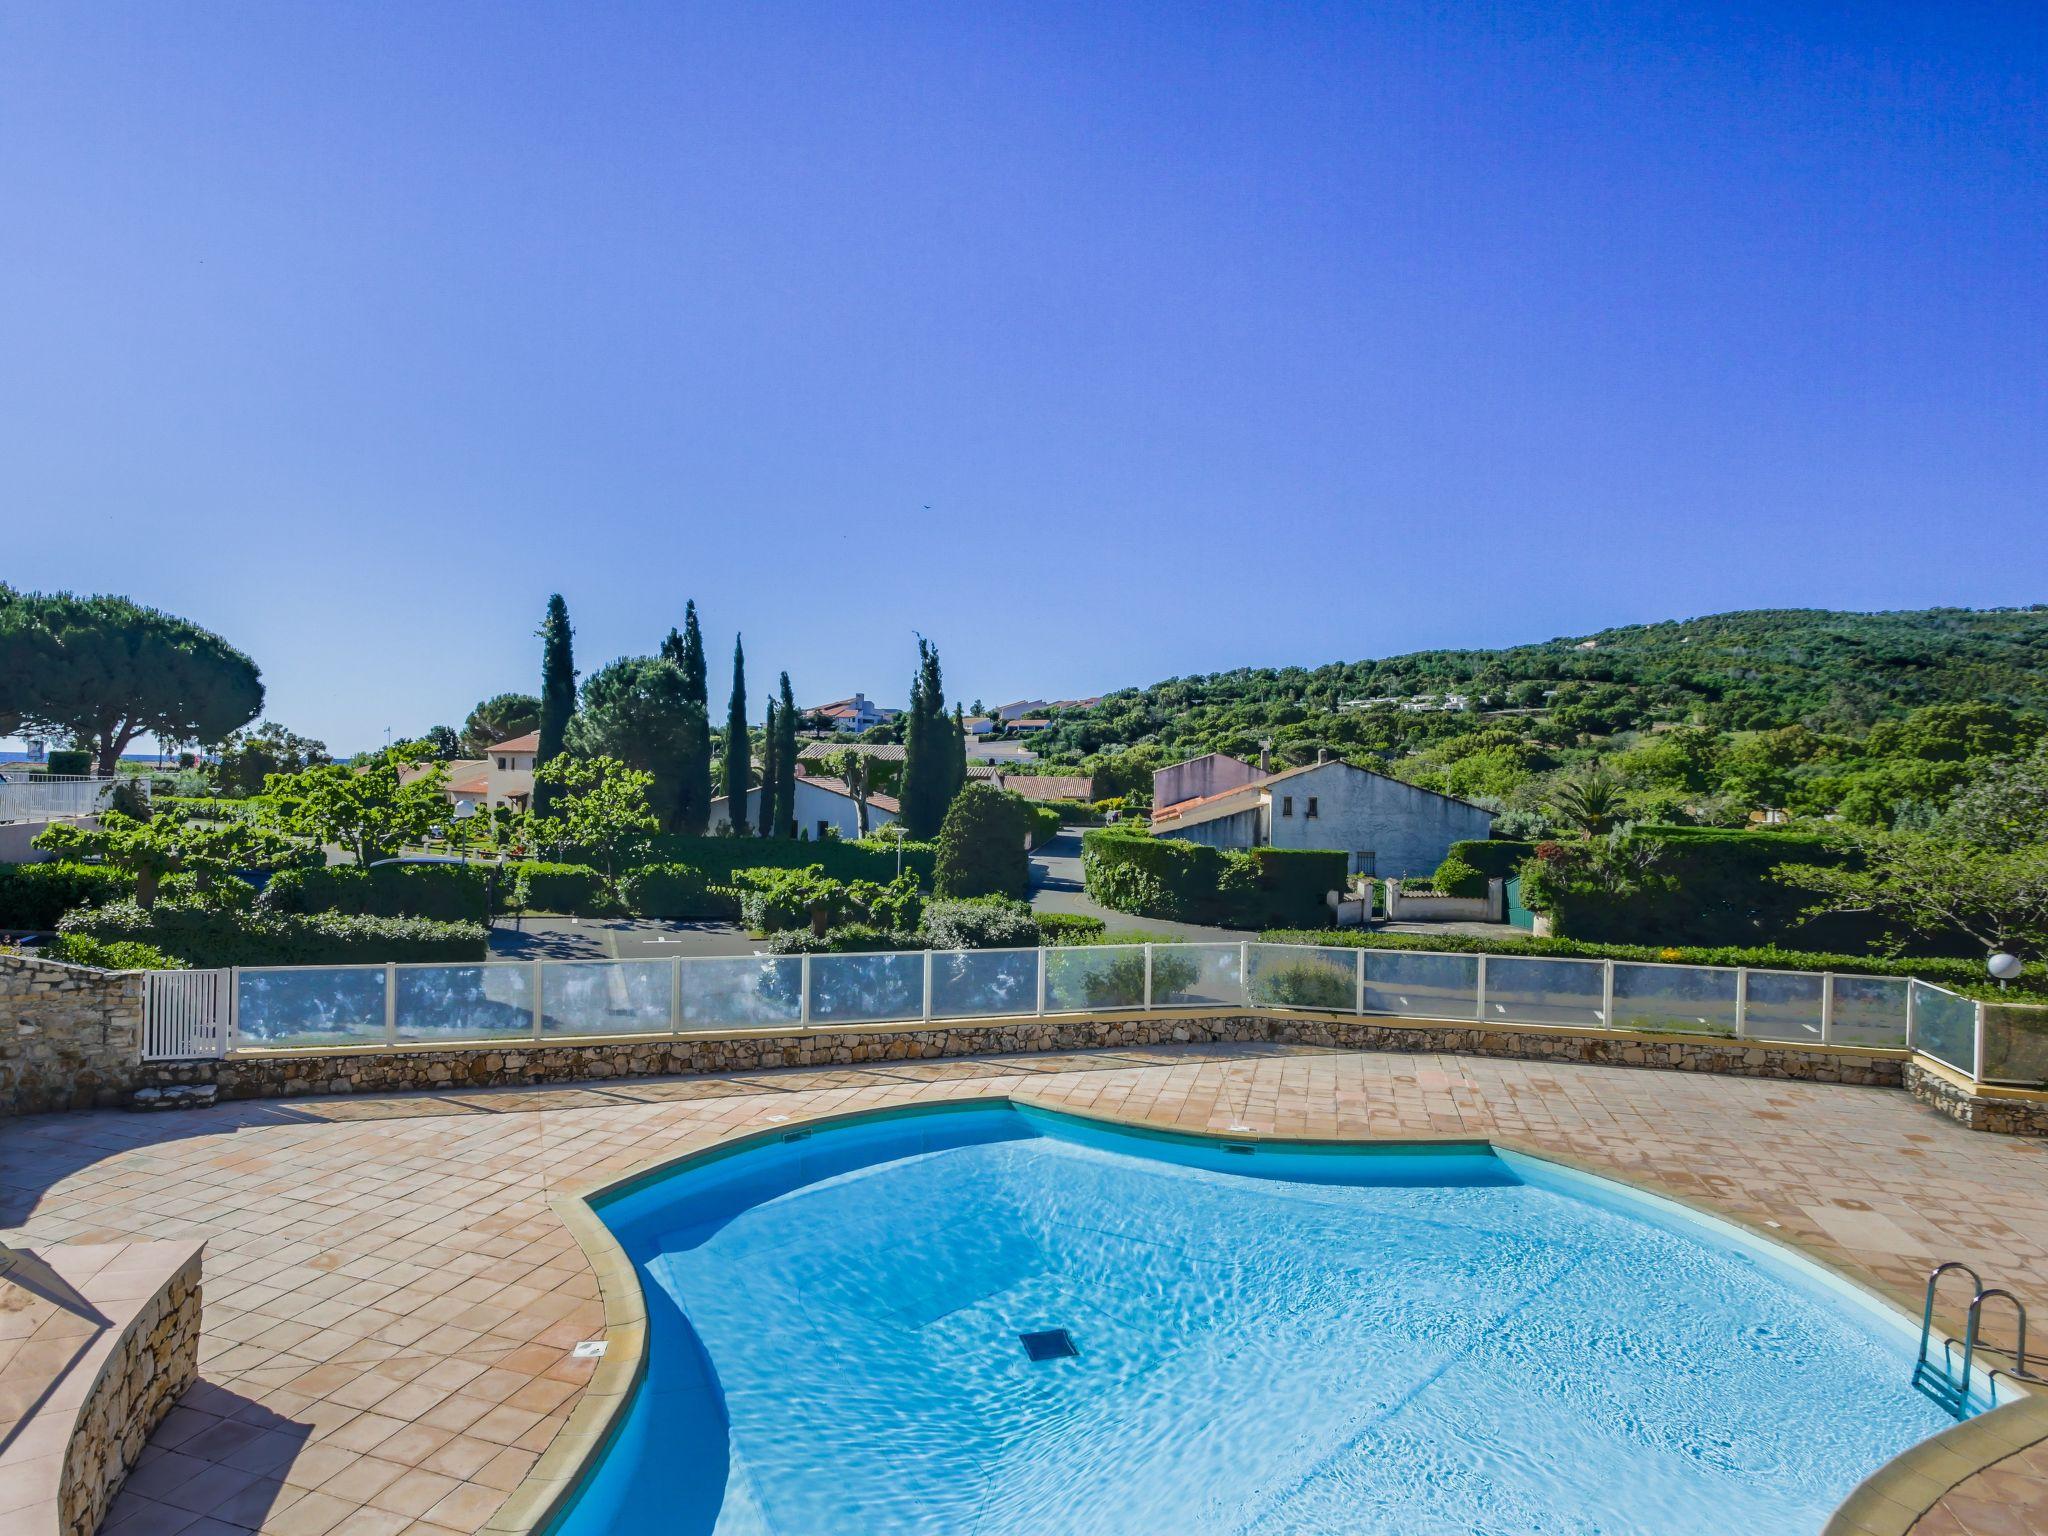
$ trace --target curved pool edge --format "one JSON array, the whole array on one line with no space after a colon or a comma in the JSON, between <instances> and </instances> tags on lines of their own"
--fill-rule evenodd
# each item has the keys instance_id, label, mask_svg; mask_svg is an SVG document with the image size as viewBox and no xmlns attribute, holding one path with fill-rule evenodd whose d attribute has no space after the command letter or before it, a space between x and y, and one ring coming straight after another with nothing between
<instances>
[{"instance_id":1,"label":"curved pool edge","mask_svg":"<svg viewBox=\"0 0 2048 1536\"><path fill-rule=\"evenodd\" d=\"M1917 1329L1919 1315L1881 1287L1796 1238L1649 1181L1609 1171L1586 1160L1500 1136L1408 1134L1396 1137L1298 1137L1263 1131L1205 1131L1063 1105L1051 1106L1014 1094L992 1093L960 1098L791 1115L785 1120L723 1134L707 1144L658 1156L627 1170L550 1189L546 1202L574 1238L597 1279L604 1311L606 1352L565 1425L538 1461L481 1530L487 1536L538 1536L566 1514L618 1430L647 1366L648 1312L637 1269L600 1214L600 1207L684 1170L712 1164L803 1131L952 1112L1007 1109L1166 1140L1252 1144L1300 1150L1343 1150L1463 1147L1492 1149L1611 1184L1641 1198L1669 1203L1697 1220L1729 1228L1797 1266L1811 1266ZM1905 1450L1868 1475L1833 1514L1819 1536L1907 1536L1913 1526L1949 1489L2048 1436L2048 1396L2008 1377L2015 1400L1979 1414Z\"/></svg>"}]
</instances>

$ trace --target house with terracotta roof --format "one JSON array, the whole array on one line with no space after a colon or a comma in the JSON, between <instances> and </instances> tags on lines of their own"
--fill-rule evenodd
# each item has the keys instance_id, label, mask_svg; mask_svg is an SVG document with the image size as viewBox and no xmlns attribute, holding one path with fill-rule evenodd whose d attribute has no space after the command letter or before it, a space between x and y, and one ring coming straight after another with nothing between
<instances>
[{"instance_id":1,"label":"house with terracotta roof","mask_svg":"<svg viewBox=\"0 0 2048 1536\"><path fill-rule=\"evenodd\" d=\"M485 810L506 806L520 811L530 806L538 741L537 730L490 746L484 758L451 760L440 765L446 772L445 793L451 806ZM401 769L401 782L409 782L425 773L433 765L421 764Z\"/></svg>"},{"instance_id":2,"label":"house with terracotta roof","mask_svg":"<svg viewBox=\"0 0 2048 1536\"><path fill-rule=\"evenodd\" d=\"M800 775L795 778L794 818L799 834L817 840L833 834L850 840L860 835L858 808L849 786L837 779ZM869 833L898 821L901 803L893 796L871 791L867 795ZM730 826L731 796L719 796L710 803L709 831L715 835ZM748 828L758 828L761 788L748 789L742 814Z\"/></svg>"},{"instance_id":3,"label":"house with terracotta roof","mask_svg":"<svg viewBox=\"0 0 2048 1536\"><path fill-rule=\"evenodd\" d=\"M874 704L860 692L850 697L806 710L800 718L816 717L825 721L834 732L858 734L895 718L903 712L898 709Z\"/></svg>"},{"instance_id":4,"label":"house with terracotta roof","mask_svg":"<svg viewBox=\"0 0 2048 1536\"><path fill-rule=\"evenodd\" d=\"M1352 874L1412 878L1431 875L1455 841L1488 838L1494 814L1480 806L1331 758L1275 773L1224 754L1211 754L1155 773L1152 833L1237 851L1261 847L1343 850Z\"/></svg>"}]
</instances>

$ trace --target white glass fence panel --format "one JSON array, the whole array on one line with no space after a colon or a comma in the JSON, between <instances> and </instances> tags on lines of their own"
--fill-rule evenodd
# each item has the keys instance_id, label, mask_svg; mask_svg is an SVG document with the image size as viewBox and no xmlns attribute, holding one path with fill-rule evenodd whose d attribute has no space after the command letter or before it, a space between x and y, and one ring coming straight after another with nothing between
<instances>
[{"instance_id":1,"label":"white glass fence panel","mask_svg":"<svg viewBox=\"0 0 2048 1536\"><path fill-rule=\"evenodd\" d=\"M543 1038L551 1038L667 1032L670 1024L673 969L670 961L551 961L543 963Z\"/></svg>"},{"instance_id":2,"label":"white glass fence panel","mask_svg":"<svg viewBox=\"0 0 2048 1536\"><path fill-rule=\"evenodd\" d=\"M1829 1037L1831 1043L1873 1047L1900 1048L1907 1044L1908 981L1904 978L1856 976L1837 974L1833 977L1833 996Z\"/></svg>"},{"instance_id":3,"label":"white glass fence panel","mask_svg":"<svg viewBox=\"0 0 2048 1536\"><path fill-rule=\"evenodd\" d=\"M1254 1006L1354 1012L1357 1008L1358 948L1329 946L1312 947L1261 943L1251 946L1248 999Z\"/></svg>"},{"instance_id":4,"label":"white glass fence panel","mask_svg":"<svg viewBox=\"0 0 2048 1536\"><path fill-rule=\"evenodd\" d=\"M1967 1074L1973 1073L1976 1041L1977 1007L1975 1002L1914 979L1911 983L1915 1049Z\"/></svg>"},{"instance_id":5,"label":"white glass fence panel","mask_svg":"<svg viewBox=\"0 0 2048 1536\"><path fill-rule=\"evenodd\" d=\"M1982 1026L1985 1032L1984 1079L1988 1082L2032 1088L2048 1087L2048 1006L1986 1003L1982 1007Z\"/></svg>"},{"instance_id":6,"label":"white glass fence panel","mask_svg":"<svg viewBox=\"0 0 2048 1536\"><path fill-rule=\"evenodd\" d=\"M979 950L936 952L931 957L932 1017L951 1018L1029 1014L1036 1010L1040 950Z\"/></svg>"},{"instance_id":7,"label":"white glass fence panel","mask_svg":"<svg viewBox=\"0 0 2048 1536\"><path fill-rule=\"evenodd\" d=\"M1477 1016L1477 956L1390 951L1367 951L1366 964L1365 1012L1395 1015L1470 1020Z\"/></svg>"},{"instance_id":8,"label":"white glass fence panel","mask_svg":"<svg viewBox=\"0 0 2048 1536\"><path fill-rule=\"evenodd\" d=\"M708 1033L734 1028L754 1028L799 1023L802 1006L802 957L737 956L692 958L680 961L680 1029L685 1032Z\"/></svg>"},{"instance_id":9,"label":"white glass fence panel","mask_svg":"<svg viewBox=\"0 0 2048 1536\"><path fill-rule=\"evenodd\" d=\"M810 1020L812 1024L898 1021L919 1018L923 1007L923 952L821 954L810 956Z\"/></svg>"},{"instance_id":10,"label":"white glass fence panel","mask_svg":"<svg viewBox=\"0 0 2048 1536\"><path fill-rule=\"evenodd\" d=\"M288 1048L380 1044L385 1040L385 967L379 965L356 967L244 968L236 976L236 1044L249 1048Z\"/></svg>"},{"instance_id":11,"label":"white glass fence panel","mask_svg":"<svg viewBox=\"0 0 2048 1536\"><path fill-rule=\"evenodd\" d=\"M1602 962L1488 955L1485 971L1484 1016L1489 1021L1584 1028L1605 1026L1602 1007L1606 970Z\"/></svg>"},{"instance_id":12,"label":"white glass fence panel","mask_svg":"<svg viewBox=\"0 0 2048 1536\"><path fill-rule=\"evenodd\" d=\"M1747 975L1743 1033L1750 1039L1820 1044L1822 1038L1825 978L1819 974L1757 970L1751 970Z\"/></svg>"},{"instance_id":13,"label":"white glass fence panel","mask_svg":"<svg viewBox=\"0 0 2048 1536\"><path fill-rule=\"evenodd\" d=\"M1215 1006L1240 1007L1246 1002L1242 965L1244 945L1190 943L1186 944L1157 944L1153 946L1151 1004L1154 1008Z\"/></svg>"},{"instance_id":14,"label":"white glass fence panel","mask_svg":"<svg viewBox=\"0 0 2048 1536\"><path fill-rule=\"evenodd\" d=\"M467 965L401 965L394 969L394 1040L398 1043L472 1042L532 1037L535 969L531 964L479 964Z\"/></svg>"},{"instance_id":15,"label":"white glass fence panel","mask_svg":"<svg viewBox=\"0 0 2048 1536\"><path fill-rule=\"evenodd\" d=\"M1617 963L1614 968L1614 1028L1625 1030L1734 1036L1736 1032L1737 972L1730 969L1627 963Z\"/></svg>"},{"instance_id":16,"label":"white glass fence panel","mask_svg":"<svg viewBox=\"0 0 2048 1536\"><path fill-rule=\"evenodd\" d=\"M1111 1009L1142 1009L1145 995L1145 957L1143 945L1053 947L1044 952L1045 1005L1048 1012L1080 1012Z\"/></svg>"}]
</instances>

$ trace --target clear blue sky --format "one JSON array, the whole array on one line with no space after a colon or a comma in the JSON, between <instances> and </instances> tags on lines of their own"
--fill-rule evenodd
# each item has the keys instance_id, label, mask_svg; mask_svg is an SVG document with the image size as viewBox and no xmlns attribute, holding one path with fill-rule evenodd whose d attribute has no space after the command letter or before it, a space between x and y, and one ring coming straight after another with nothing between
<instances>
[{"instance_id":1,"label":"clear blue sky","mask_svg":"<svg viewBox=\"0 0 2048 1536\"><path fill-rule=\"evenodd\" d=\"M0 10L0 580L126 593L212 625L260 660L275 717L349 750L460 717L480 695L536 683L535 626L550 590L566 594L584 668L654 645L694 595L706 619L718 702L732 630L744 628L755 687L786 666L806 702L858 689L900 704L923 630L966 698L1074 694L1203 670L1517 641L1736 607L2020 604L2048 596L2048 5L1471 5L257 4L18 0Z\"/></svg>"}]
</instances>

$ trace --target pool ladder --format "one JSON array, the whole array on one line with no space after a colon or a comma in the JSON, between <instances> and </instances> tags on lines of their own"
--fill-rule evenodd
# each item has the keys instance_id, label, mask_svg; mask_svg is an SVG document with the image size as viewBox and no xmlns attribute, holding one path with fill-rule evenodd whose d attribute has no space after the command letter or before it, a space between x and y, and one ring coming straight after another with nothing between
<instances>
[{"instance_id":1,"label":"pool ladder","mask_svg":"<svg viewBox=\"0 0 2048 1536\"><path fill-rule=\"evenodd\" d=\"M1920 1347L1913 1375L1913 1386L1960 1420L1969 1409L1971 1376L1985 1302L2000 1299L2010 1304L2018 1326L2011 1371L1996 1367L1989 1373L1993 1384L2001 1373L2018 1380L2036 1380L2027 1369L2026 1310L2017 1297L2006 1288L1987 1287L1974 1269L1958 1260L1938 1264L1930 1273L1926 1284ZM1950 1270L1965 1275L1973 1286L1962 1344L1943 1336L1940 1360L1932 1359L1933 1315L1939 1281Z\"/></svg>"}]
</instances>

